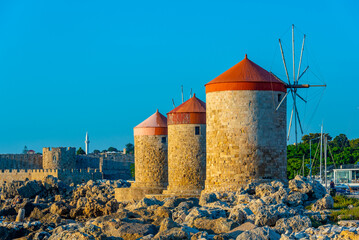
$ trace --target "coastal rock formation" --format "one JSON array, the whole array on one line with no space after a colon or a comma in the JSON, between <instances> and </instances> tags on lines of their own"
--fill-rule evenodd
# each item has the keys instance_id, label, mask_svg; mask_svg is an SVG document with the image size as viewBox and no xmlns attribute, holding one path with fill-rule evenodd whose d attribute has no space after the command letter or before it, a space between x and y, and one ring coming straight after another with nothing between
<instances>
[{"instance_id":1,"label":"coastal rock formation","mask_svg":"<svg viewBox=\"0 0 359 240\"><path fill-rule=\"evenodd\" d=\"M44 181L35 182L41 190L38 194L38 203L34 202L36 197L25 198L14 189L30 186L35 183L23 182L9 183L3 186L0 213L3 220L0 224L0 239L12 239L17 238L33 240L38 239L123 239L127 240L138 239L211 239L215 240L244 239L320 239L347 239L358 236L359 223L341 221L339 226L329 224L329 212L325 209L332 207L332 198L328 195L323 195L321 187L305 178L298 177L290 182L288 187L277 181L259 184L252 184L235 192L204 192L200 198L184 198L172 197L163 199L149 198L144 198L138 201L118 202L114 197L114 189L118 187L130 187L126 181L92 181L71 187L54 178L49 178ZM22 221L14 222L20 210L24 212ZM323 225L317 228L312 227L312 221ZM304 207L312 205L312 209L308 210ZM320 193L314 194L315 190Z\"/></svg>"}]
</instances>

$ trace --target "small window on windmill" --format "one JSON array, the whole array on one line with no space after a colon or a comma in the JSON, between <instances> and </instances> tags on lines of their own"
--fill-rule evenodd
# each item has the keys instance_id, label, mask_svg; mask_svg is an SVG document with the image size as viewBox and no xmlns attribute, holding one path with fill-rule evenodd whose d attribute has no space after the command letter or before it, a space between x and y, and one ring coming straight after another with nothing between
<instances>
[{"instance_id":1,"label":"small window on windmill","mask_svg":"<svg viewBox=\"0 0 359 240\"><path fill-rule=\"evenodd\" d=\"M166 143L166 137L162 137L161 142L162 143Z\"/></svg>"},{"instance_id":2,"label":"small window on windmill","mask_svg":"<svg viewBox=\"0 0 359 240\"><path fill-rule=\"evenodd\" d=\"M279 103L282 99L282 94L278 94L278 101Z\"/></svg>"},{"instance_id":3,"label":"small window on windmill","mask_svg":"<svg viewBox=\"0 0 359 240\"><path fill-rule=\"evenodd\" d=\"M200 128L201 127L197 126L195 128L195 135L200 135Z\"/></svg>"}]
</instances>

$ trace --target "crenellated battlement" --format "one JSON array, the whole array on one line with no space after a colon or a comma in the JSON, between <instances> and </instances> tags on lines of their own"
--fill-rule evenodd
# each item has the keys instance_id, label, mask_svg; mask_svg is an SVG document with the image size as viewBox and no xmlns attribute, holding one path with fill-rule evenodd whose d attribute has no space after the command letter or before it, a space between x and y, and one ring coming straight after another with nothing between
<instances>
[{"instance_id":1,"label":"crenellated battlement","mask_svg":"<svg viewBox=\"0 0 359 240\"><path fill-rule=\"evenodd\" d=\"M50 175L55 177L67 183L78 183L85 182L89 180L93 180L102 179L103 175L98 169L8 169L4 170L0 170L0 182L16 181L35 180L42 180Z\"/></svg>"}]
</instances>

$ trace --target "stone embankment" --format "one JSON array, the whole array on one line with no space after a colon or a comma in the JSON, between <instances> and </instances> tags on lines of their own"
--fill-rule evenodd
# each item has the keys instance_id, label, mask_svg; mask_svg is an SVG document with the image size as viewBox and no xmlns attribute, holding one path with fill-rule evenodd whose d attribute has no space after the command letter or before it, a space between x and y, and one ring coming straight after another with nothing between
<instances>
[{"instance_id":1,"label":"stone embankment","mask_svg":"<svg viewBox=\"0 0 359 240\"><path fill-rule=\"evenodd\" d=\"M248 239L359 239L359 225L355 222L342 221L335 225L330 223L328 208L333 208L333 200L318 182L313 183L302 177L297 177L286 186L277 181L265 184L250 185L236 192L216 192L202 194L201 198L168 198L161 201L154 198L145 198L139 201L117 202L114 198L114 187L130 187L126 181L92 181L76 186L69 186L51 177L41 181L15 182L2 185L0 217L0 239L21 239L42 240L49 239L53 240L66 239L129 239L211 239L222 240L235 239L239 240Z\"/></svg>"}]
</instances>

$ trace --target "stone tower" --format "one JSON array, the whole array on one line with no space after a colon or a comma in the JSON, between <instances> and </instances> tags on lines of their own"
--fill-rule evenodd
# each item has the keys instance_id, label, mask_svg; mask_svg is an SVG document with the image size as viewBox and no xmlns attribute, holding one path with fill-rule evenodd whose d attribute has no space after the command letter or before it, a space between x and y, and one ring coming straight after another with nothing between
<instances>
[{"instance_id":1,"label":"stone tower","mask_svg":"<svg viewBox=\"0 0 359 240\"><path fill-rule=\"evenodd\" d=\"M167 114L168 118L168 180L169 184L167 189L163 194L173 194L182 196L191 195L198 195L202 191L204 187L206 163L206 104L194 95L193 97L171 111Z\"/></svg>"},{"instance_id":2,"label":"stone tower","mask_svg":"<svg viewBox=\"0 0 359 240\"><path fill-rule=\"evenodd\" d=\"M206 85L207 119L207 148L206 191L214 191L235 190L244 185L253 182L262 182L276 180L286 180L286 102L276 111L277 106L286 93L286 85L275 76L248 59L247 54L243 60L213 80Z\"/></svg>"},{"instance_id":3,"label":"stone tower","mask_svg":"<svg viewBox=\"0 0 359 240\"><path fill-rule=\"evenodd\" d=\"M43 169L75 169L76 167L76 161L75 157L76 153L76 148L72 147L64 148L66 147L60 147L56 148L43 148Z\"/></svg>"},{"instance_id":4,"label":"stone tower","mask_svg":"<svg viewBox=\"0 0 359 240\"><path fill-rule=\"evenodd\" d=\"M143 122L134 128L135 150L135 182L132 186L136 187L157 188L163 190L168 186L168 172L167 149L167 118L157 111Z\"/></svg>"},{"instance_id":5,"label":"stone tower","mask_svg":"<svg viewBox=\"0 0 359 240\"><path fill-rule=\"evenodd\" d=\"M115 196L118 201L138 200L143 198L147 194L161 194L168 184L168 172L167 149L167 118L160 113L157 111L143 122L134 128L135 150L135 181L130 188L119 188L115 190Z\"/></svg>"},{"instance_id":6,"label":"stone tower","mask_svg":"<svg viewBox=\"0 0 359 240\"><path fill-rule=\"evenodd\" d=\"M89 151L89 146L90 140L89 142L88 132L86 132L85 144L85 148L86 156L88 154L90 150Z\"/></svg>"}]
</instances>

